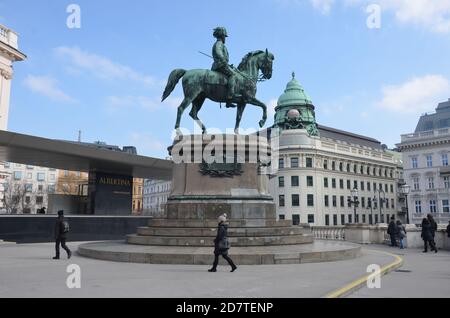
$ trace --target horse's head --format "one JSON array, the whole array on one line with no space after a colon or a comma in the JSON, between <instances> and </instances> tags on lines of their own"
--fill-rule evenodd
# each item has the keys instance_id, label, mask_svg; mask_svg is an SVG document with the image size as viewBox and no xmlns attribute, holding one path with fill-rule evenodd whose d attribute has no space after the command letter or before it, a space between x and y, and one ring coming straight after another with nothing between
<instances>
[{"instance_id":1,"label":"horse's head","mask_svg":"<svg viewBox=\"0 0 450 318\"><path fill-rule=\"evenodd\" d=\"M273 54L271 53L266 49L266 50L261 56L259 63L259 68L262 72L265 79L270 79L272 76L273 66L273 62L275 58Z\"/></svg>"},{"instance_id":2,"label":"horse's head","mask_svg":"<svg viewBox=\"0 0 450 318\"><path fill-rule=\"evenodd\" d=\"M252 74L256 77L259 70L263 73L263 79L270 79L272 76L272 70L274 55L267 50L265 51L256 51L248 53L243 59L238 68L240 70Z\"/></svg>"}]
</instances>

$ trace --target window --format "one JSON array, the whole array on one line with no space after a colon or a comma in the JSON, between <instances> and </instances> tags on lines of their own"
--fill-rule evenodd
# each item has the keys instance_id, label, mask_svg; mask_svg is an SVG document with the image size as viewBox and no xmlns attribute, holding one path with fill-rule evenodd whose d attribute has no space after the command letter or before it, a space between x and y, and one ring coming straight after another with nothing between
<instances>
[{"instance_id":1,"label":"window","mask_svg":"<svg viewBox=\"0 0 450 318\"><path fill-rule=\"evenodd\" d=\"M279 195L279 205L280 207L284 207L285 205L285 196L283 195Z\"/></svg>"},{"instance_id":2,"label":"window","mask_svg":"<svg viewBox=\"0 0 450 318\"><path fill-rule=\"evenodd\" d=\"M292 202L292 206L295 207L300 206L299 197L299 195L297 194L292 194L291 198Z\"/></svg>"},{"instance_id":3,"label":"window","mask_svg":"<svg viewBox=\"0 0 450 318\"><path fill-rule=\"evenodd\" d=\"M292 158L291 159L291 168L298 168L299 166L299 159L298 157L294 157Z\"/></svg>"},{"instance_id":4,"label":"window","mask_svg":"<svg viewBox=\"0 0 450 318\"><path fill-rule=\"evenodd\" d=\"M418 160L415 156L414 158L411 158L411 164L412 168L418 168Z\"/></svg>"},{"instance_id":5,"label":"window","mask_svg":"<svg viewBox=\"0 0 450 318\"><path fill-rule=\"evenodd\" d=\"M442 154L442 164L443 166L447 166L449 165L448 160L448 155L446 154Z\"/></svg>"},{"instance_id":6,"label":"window","mask_svg":"<svg viewBox=\"0 0 450 318\"><path fill-rule=\"evenodd\" d=\"M4 164L4 168L10 168L10 166L11 166L9 162L5 162Z\"/></svg>"},{"instance_id":7,"label":"window","mask_svg":"<svg viewBox=\"0 0 450 318\"><path fill-rule=\"evenodd\" d=\"M336 187L336 179L334 178L332 178L332 188L335 189Z\"/></svg>"},{"instance_id":8,"label":"window","mask_svg":"<svg viewBox=\"0 0 450 318\"><path fill-rule=\"evenodd\" d=\"M354 181L354 189L358 189L358 182L356 181Z\"/></svg>"},{"instance_id":9,"label":"window","mask_svg":"<svg viewBox=\"0 0 450 318\"><path fill-rule=\"evenodd\" d=\"M337 196L333 195L335 196L332 196L332 201L333 207L336 207L337 205Z\"/></svg>"},{"instance_id":10,"label":"window","mask_svg":"<svg viewBox=\"0 0 450 318\"><path fill-rule=\"evenodd\" d=\"M427 167L431 167L433 166L432 155L427 155L426 157L427 163Z\"/></svg>"},{"instance_id":11,"label":"window","mask_svg":"<svg viewBox=\"0 0 450 318\"><path fill-rule=\"evenodd\" d=\"M307 176L307 186L309 187L313 187L313 177L311 176Z\"/></svg>"},{"instance_id":12,"label":"window","mask_svg":"<svg viewBox=\"0 0 450 318\"><path fill-rule=\"evenodd\" d=\"M55 179L55 174L50 174L50 180L54 181Z\"/></svg>"},{"instance_id":13,"label":"window","mask_svg":"<svg viewBox=\"0 0 450 318\"><path fill-rule=\"evenodd\" d=\"M340 189L344 189L344 180L342 179L339 180L339 185Z\"/></svg>"},{"instance_id":14,"label":"window","mask_svg":"<svg viewBox=\"0 0 450 318\"><path fill-rule=\"evenodd\" d=\"M371 183L369 182L367 182L367 191L371 191Z\"/></svg>"},{"instance_id":15,"label":"window","mask_svg":"<svg viewBox=\"0 0 450 318\"><path fill-rule=\"evenodd\" d=\"M361 164L360 169L360 174L364 174L364 168Z\"/></svg>"},{"instance_id":16,"label":"window","mask_svg":"<svg viewBox=\"0 0 450 318\"><path fill-rule=\"evenodd\" d=\"M32 192L33 186L33 184L25 184L25 191L28 192Z\"/></svg>"},{"instance_id":17,"label":"window","mask_svg":"<svg viewBox=\"0 0 450 318\"><path fill-rule=\"evenodd\" d=\"M324 203L325 207L329 207L329 197L330 196L326 195L324 197Z\"/></svg>"},{"instance_id":18,"label":"window","mask_svg":"<svg viewBox=\"0 0 450 318\"><path fill-rule=\"evenodd\" d=\"M351 181L349 180L347 180L347 188L348 190L351 189Z\"/></svg>"},{"instance_id":19,"label":"window","mask_svg":"<svg viewBox=\"0 0 450 318\"><path fill-rule=\"evenodd\" d=\"M345 223L345 215L341 215L341 225L345 225L346 221Z\"/></svg>"},{"instance_id":20,"label":"window","mask_svg":"<svg viewBox=\"0 0 450 318\"><path fill-rule=\"evenodd\" d=\"M391 199L391 209L395 209L395 200L393 199Z\"/></svg>"},{"instance_id":21,"label":"window","mask_svg":"<svg viewBox=\"0 0 450 318\"><path fill-rule=\"evenodd\" d=\"M367 167L366 172L367 175L370 175L370 167Z\"/></svg>"},{"instance_id":22,"label":"window","mask_svg":"<svg viewBox=\"0 0 450 318\"><path fill-rule=\"evenodd\" d=\"M334 161L332 161L332 170L336 170L336 162Z\"/></svg>"},{"instance_id":23,"label":"window","mask_svg":"<svg viewBox=\"0 0 450 318\"><path fill-rule=\"evenodd\" d=\"M356 175L357 171L357 167L356 163L353 167L353 171Z\"/></svg>"},{"instance_id":24,"label":"window","mask_svg":"<svg viewBox=\"0 0 450 318\"><path fill-rule=\"evenodd\" d=\"M310 224L314 223L314 214L309 214L308 217L308 223L310 223Z\"/></svg>"},{"instance_id":25,"label":"window","mask_svg":"<svg viewBox=\"0 0 450 318\"><path fill-rule=\"evenodd\" d=\"M38 191L41 191L42 193L43 189L43 185L38 185Z\"/></svg>"},{"instance_id":26,"label":"window","mask_svg":"<svg viewBox=\"0 0 450 318\"><path fill-rule=\"evenodd\" d=\"M338 225L338 220L337 215L333 215L333 224L334 226Z\"/></svg>"},{"instance_id":27,"label":"window","mask_svg":"<svg viewBox=\"0 0 450 318\"><path fill-rule=\"evenodd\" d=\"M282 159L279 159L279 168L282 169L284 168L284 159L280 158Z\"/></svg>"},{"instance_id":28,"label":"window","mask_svg":"<svg viewBox=\"0 0 450 318\"><path fill-rule=\"evenodd\" d=\"M325 225L328 226L330 225L330 220L329 215L325 215Z\"/></svg>"},{"instance_id":29,"label":"window","mask_svg":"<svg viewBox=\"0 0 450 318\"><path fill-rule=\"evenodd\" d=\"M360 183L361 187L360 190L363 191L365 190L365 184L362 180Z\"/></svg>"},{"instance_id":30,"label":"window","mask_svg":"<svg viewBox=\"0 0 450 318\"><path fill-rule=\"evenodd\" d=\"M372 198L367 198L367 207L370 208L372 207Z\"/></svg>"},{"instance_id":31,"label":"window","mask_svg":"<svg viewBox=\"0 0 450 318\"><path fill-rule=\"evenodd\" d=\"M434 189L434 177L429 177L428 180L428 189Z\"/></svg>"},{"instance_id":32,"label":"window","mask_svg":"<svg viewBox=\"0 0 450 318\"><path fill-rule=\"evenodd\" d=\"M385 184L385 191L384 189L385 193L388 193L388 184Z\"/></svg>"},{"instance_id":33,"label":"window","mask_svg":"<svg viewBox=\"0 0 450 318\"><path fill-rule=\"evenodd\" d=\"M347 198L347 206L350 207L351 207L351 203L350 203L352 199L351 198L349 195Z\"/></svg>"},{"instance_id":34,"label":"window","mask_svg":"<svg viewBox=\"0 0 450 318\"><path fill-rule=\"evenodd\" d=\"M347 164L347 170L346 168L347 172L350 172L350 164Z\"/></svg>"},{"instance_id":35,"label":"window","mask_svg":"<svg viewBox=\"0 0 450 318\"><path fill-rule=\"evenodd\" d=\"M15 171L14 174L14 180L21 180L22 178L22 172L18 171Z\"/></svg>"},{"instance_id":36,"label":"window","mask_svg":"<svg viewBox=\"0 0 450 318\"><path fill-rule=\"evenodd\" d=\"M417 191L420 190L420 179L418 177L414 177L416 178L413 178L413 189Z\"/></svg>"},{"instance_id":37,"label":"window","mask_svg":"<svg viewBox=\"0 0 450 318\"><path fill-rule=\"evenodd\" d=\"M53 184L51 185L49 185L48 188L48 192L50 193L54 193L56 189L55 185Z\"/></svg>"},{"instance_id":38,"label":"window","mask_svg":"<svg viewBox=\"0 0 450 318\"><path fill-rule=\"evenodd\" d=\"M341 207L345 207L345 197L344 196L340 196L340 205Z\"/></svg>"},{"instance_id":39,"label":"window","mask_svg":"<svg viewBox=\"0 0 450 318\"><path fill-rule=\"evenodd\" d=\"M449 189L450 187L450 178L449 176L445 176L444 178L443 176L444 183L444 187L445 189Z\"/></svg>"},{"instance_id":40,"label":"window","mask_svg":"<svg viewBox=\"0 0 450 318\"><path fill-rule=\"evenodd\" d=\"M324 159L323 168L327 170L328 168L328 162L329 161L325 160Z\"/></svg>"},{"instance_id":41,"label":"window","mask_svg":"<svg viewBox=\"0 0 450 318\"><path fill-rule=\"evenodd\" d=\"M308 194L307 197L307 203L308 207L313 207L314 205L314 195L312 194Z\"/></svg>"},{"instance_id":42,"label":"window","mask_svg":"<svg viewBox=\"0 0 450 318\"><path fill-rule=\"evenodd\" d=\"M43 202L43 196L37 196L36 199L36 204L42 204Z\"/></svg>"},{"instance_id":43,"label":"window","mask_svg":"<svg viewBox=\"0 0 450 318\"><path fill-rule=\"evenodd\" d=\"M436 201L434 200L430 200L430 213L436 213Z\"/></svg>"},{"instance_id":44,"label":"window","mask_svg":"<svg viewBox=\"0 0 450 318\"><path fill-rule=\"evenodd\" d=\"M421 201L420 200L416 200L415 203L415 212L418 213L422 213Z\"/></svg>"},{"instance_id":45,"label":"window","mask_svg":"<svg viewBox=\"0 0 450 318\"><path fill-rule=\"evenodd\" d=\"M300 223L300 215L298 214L294 214L293 213L292 218L293 225L299 225Z\"/></svg>"},{"instance_id":46,"label":"window","mask_svg":"<svg viewBox=\"0 0 450 318\"><path fill-rule=\"evenodd\" d=\"M284 214L280 214L279 216L279 220L285 220L285 215Z\"/></svg>"},{"instance_id":47,"label":"window","mask_svg":"<svg viewBox=\"0 0 450 318\"><path fill-rule=\"evenodd\" d=\"M299 185L299 177L297 176L291 176L291 186L294 187L298 187Z\"/></svg>"},{"instance_id":48,"label":"window","mask_svg":"<svg viewBox=\"0 0 450 318\"><path fill-rule=\"evenodd\" d=\"M313 159L311 158L306 158L306 167L309 168L313 168Z\"/></svg>"},{"instance_id":49,"label":"window","mask_svg":"<svg viewBox=\"0 0 450 318\"><path fill-rule=\"evenodd\" d=\"M390 192L393 193L394 193L394 188L392 184L390 186Z\"/></svg>"},{"instance_id":50,"label":"window","mask_svg":"<svg viewBox=\"0 0 450 318\"><path fill-rule=\"evenodd\" d=\"M362 216L362 223L366 223L366 216L364 213Z\"/></svg>"},{"instance_id":51,"label":"window","mask_svg":"<svg viewBox=\"0 0 450 318\"><path fill-rule=\"evenodd\" d=\"M374 181L373 186L373 190L376 191L377 189L377 185Z\"/></svg>"},{"instance_id":52,"label":"window","mask_svg":"<svg viewBox=\"0 0 450 318\"><path fill-rule=\"evenodd\" d=\"M342 171L343 171L343 164L341 161L339 164L339 170Z\"/></svg>"},{"instance_id":53,"label":"window","mask_svg":"<svg viewBox=\"0 0 450 318\"><path fill-rule=\"evenodd\" d=\"M45 181L45 173L37 173L37 181Z\"/></svg>"},{"instance_id":54,"label":"window","mask_svg":"<svg viewBox=\"0 0 450 318\"><path fill-rule=\"evenodd\" d=\"M348 222L351 223L352 223L352 214L348 214Z\"/></svg>"},{"instance_id":55,"label":"window","mask_svg":"<svg viewBox=\"0 0 450 318\"><path fill-rule=\"evenodd\" d=\"M450 211L449 202L448 198L447 200L442 200L443 212L445 213L449 213Z\"/></svg>"},{"instance_id":56,"label":"window","mask_svg":"<svg viewBox=\"0 0 450 318\"><path fill-rule=\"evenodd\" d=\"M25 198L25 202L27 205L31 203L31 197L30 196L26 196Z\"/></svg>"},{"instance_id":57,"label":"window","mask_svg":"<svg viewBox=\"0 0 450 318\"><path fill-rule=\"evenodd\" d=\"M327 188L328 188L328 178L325 177L324 180L324 187Z\"/></svg>"},{"instance_id":58,"label":"window","mask_svg":"<svg viewBox=\"0 0 450 318\"><path fill-rule=\"evenodd\" d=\"M364 208L365 208L365 199L363 196L361 199L361 207ZM365 223L364 221L363 223Z\"/></svg>"},{"instance_id":59,"label":"window","mask_svg":"<svg viewBox=\"0 0 450 318\"><path fill-rule=\"evenodd\" d=\"M280 189L281 188L285 186L284 177L279 177L278 179Z\"/></svg>"}]
</instances>

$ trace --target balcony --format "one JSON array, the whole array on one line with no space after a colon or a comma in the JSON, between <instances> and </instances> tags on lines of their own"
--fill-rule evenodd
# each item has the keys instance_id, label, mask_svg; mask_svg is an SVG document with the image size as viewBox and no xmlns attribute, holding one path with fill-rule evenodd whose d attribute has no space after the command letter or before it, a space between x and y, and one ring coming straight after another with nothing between
<instances>
[{"instance_id":1,"label":"balcony","mask_svg":"<svg viewBox=\"0 0 450 318\"><path fill-rule=\"evenodd\" d=\"M17 34L13 31L0 24L0 41L12 47L17 50L18 48L18 38Z\"/></svg>"},{"instance_id":2,"label":"balcony","mask_svg":"<svg viewBox=\"0 0 450 318\"><path fill-rule=\"evenodd\" d=\"M450 135L450 128L443 128L445 129L440 129L422 132L417 133L407 134L401 135L401 142L403 143L410 142L419 141L424 139L437 138Z\"/></svg>"},{"instance_id":3,"label":"balcony","mask_svg":"<svg viewBox=\"0 0 450 318\"><path fill-rule=\"evenodd\" d=\"M439 176L450 176L450 166L441 166L443 167L439 167L439 171L437 172L441 175Z\"/></svg>"}]
</instances>

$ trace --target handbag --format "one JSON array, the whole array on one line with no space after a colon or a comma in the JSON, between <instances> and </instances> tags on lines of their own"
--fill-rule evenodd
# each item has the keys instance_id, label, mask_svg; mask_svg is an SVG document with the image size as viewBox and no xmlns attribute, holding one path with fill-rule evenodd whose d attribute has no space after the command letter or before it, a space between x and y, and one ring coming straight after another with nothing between
<instances>
[{"instance_id":1,"label":"handbag","mask_svg":"<svg viewBox=\"0 0 450 318\"><path fill-rule=\"evenodd\" d=\"M223 239L219 241L218 248L221 249L229 249L231 245L227 237L223 238Z\"/></svg>"}]
</instances>

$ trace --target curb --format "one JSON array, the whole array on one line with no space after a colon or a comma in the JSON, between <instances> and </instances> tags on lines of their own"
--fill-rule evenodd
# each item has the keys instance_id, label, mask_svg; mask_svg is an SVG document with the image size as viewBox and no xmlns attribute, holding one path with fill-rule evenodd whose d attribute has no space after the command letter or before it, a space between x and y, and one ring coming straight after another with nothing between
<instances>
[{"instance_id":1,"label":"curb","mask_svg":"<svg viewBox=\"0 0 450 318\"><path fill-rule=\"evenodd\" d=\"M353 292L367 285L367 281L372 274L369 274L351 283L347 284L347 285L324 296L324 298L341 298L352 293ZM381 268L380 272L380 276L386 275L392 271L397 269L404 265L404 259L398 255L382 251L372 250L371 251L388 255L393 257L397 260Z\"/></svg>"}]
</instances>

